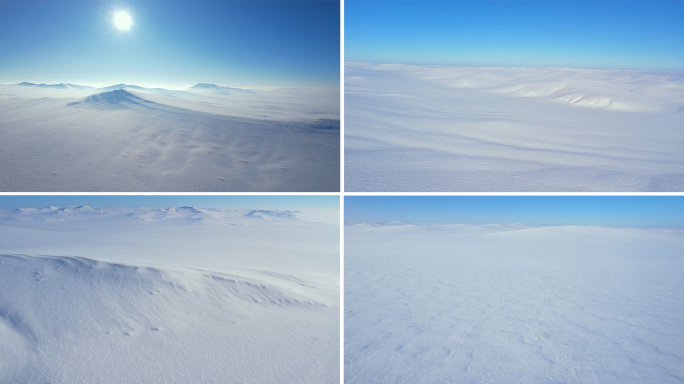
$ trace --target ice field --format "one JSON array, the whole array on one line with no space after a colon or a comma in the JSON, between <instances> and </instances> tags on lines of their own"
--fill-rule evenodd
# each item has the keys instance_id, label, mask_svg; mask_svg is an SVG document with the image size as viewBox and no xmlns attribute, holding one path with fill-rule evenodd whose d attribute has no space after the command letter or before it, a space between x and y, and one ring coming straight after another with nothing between
<instances>
[{"instance_id":1,"label":"ice field","mask_svg":"<svg viewBox=\"0 0 684 384\"><path fill-rule=\"evenodd\" d=\"M368 225L345 227L345 383L681 383L684 378L684 232L671 230L595 227L527 227L523 225Z\"/></svg>"},{"instance_id":2,"label":"ice field","mask_svg":"<svg viewBox=\"0 0 684 384\"><path fill-rule=\"evenodd\" d=\"M155 209L101 209L86 207L54 207L0 211L0 382L5 383L329 383L339 383L339 300L339 214L322 210L307 212L181 208Z\"/></svg>"},{"instance_id":3,"label":"ice field","mask_svg":"<svg viewBox=\"0 0 684 384\"><path fill-rule=\"evenodd\" d=\"M663 72L553 68L485 68L396 65L346 62L345 70L345 191L488 191L493 192L516 191L621 191L684 191L684 75L680 72Z\"/></svg>"},{"instance_id":4,"label":"ice field","mask_svg":"<svg viewBox=\"0 0 684 384\"><path fill-rule=\"evenodd\" d=\"M251 90L203 84L177 89L147 88L125 84L99 88L69 84L0 84L0 142L4 143L0 157L0 191L167 191L339 191L340 141L339 110L339 89L293 89Z\"/></svg>"}]
</instances>

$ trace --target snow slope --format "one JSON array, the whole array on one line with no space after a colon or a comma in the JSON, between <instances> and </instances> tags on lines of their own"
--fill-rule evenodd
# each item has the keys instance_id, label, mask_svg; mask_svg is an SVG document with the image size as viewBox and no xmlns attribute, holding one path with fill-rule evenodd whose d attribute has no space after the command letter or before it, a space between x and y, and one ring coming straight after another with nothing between
<instances>
[{"instance_id":1,"label":"snow slope","mask_svg":"<svg viewBox=\"0 0 684 384\"><path fill-rule=\"evenodd\" d=\"M0 86L0 140L3 144L0 153L0 190L7 191L323 191L339 191L339 93L334 90L238 90L228 87L188 89L170 90L122 84L101 88L57 84L64 87L14 84Z\"/></svg>"},{"instance_id":2,"label":"snow slope","mask_svg":"<svg viewBox=\"0 0 684 384\"><path fill-rule=\"evenodd\" d=\"M402 226L345 226L345 383L682 383L684 375L684 231L594 227L555 227L525 228L519 225L406 225Z\"/></svg>"},{"instance_id":3,"label":"snow slope","mask_svg":"<svg viewBox=\"0 0 684 384\"><path fill-rule=\"evenodd\" d=\"M345 191L684 191L684 82L683 73L553 68L478 68L345 63Z\"/></svg>"},{"instance_id":4,"label":"snow slope","mask_svg":"<svg viewBox=\"0 0 684 384\"><path fill-rule=\"evenodd\" d=\"M259 215L248 216L253 210L200 209L191 207L171 207L167 209L100 209L89 207L50 207L43 209L23 209L0 212L0 382L5 383L331 383L339 382L339 226L335 224L335 215L324 212L260 211Z\"/></svg>"}]
</instances>

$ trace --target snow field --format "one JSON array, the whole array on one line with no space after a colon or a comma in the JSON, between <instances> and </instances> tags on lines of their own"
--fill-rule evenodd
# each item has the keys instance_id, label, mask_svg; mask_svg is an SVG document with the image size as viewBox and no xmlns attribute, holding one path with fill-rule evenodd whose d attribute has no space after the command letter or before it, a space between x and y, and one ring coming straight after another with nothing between
<instances>
[{"instance_id":1,"label":"snow field","mask_svg":"<svg viewBox=\"0 0 684 384\"><path fill-rule=\"evenodd\" d=\"M339 191L339 99L323 91L297 92L292 91L225 94L206 94L205 90L193 91L140 90L129 88L102 91L91 89L33 89L16 85L0 85L0 141L6 143L0 157L0 190L11 191Z\"/></svg>"},{"instance_id":2,"label":"snow field","mask_svg":"<svg viewBox=\"0 0 684 384\"><path fill-rule=\"evenodd\" d=\"M345 63L345 190L350 191L498 191L684 191L684 160L680 149L684 144L684 79L681 73L543 68L478 68Z\"/></svg>"},{"instance_id":3,"label":"snow field","mask_svg":"<svg viewBox=\"0 0 684 384\"><path fill-rule=\"evenodd\" d=\"M167 209L100 209L88 207L51 207L0 212L0 382L15 383L141 383L258 383L269 382L296 383L333 383L339 381L339 226L334 225L334 214L323 212L203 209L175 206ZM308 242L309 234L318 238ZM74 256L75 252L92 257Z\"/></svg>"},{"instance_id":4,"label":"snow field","mask_svg":"<svg viewBox=\"0 0 684 384\"><path fill-rule=\"evenodd\" d=\"M504 226L428 226L348 227L345 232L345 382L350 383L611 383L678 383L684 378L684 301L684 241L681 234L655 230L591 227L555 227L522 229Z\"/></svg>"}]
</instances>

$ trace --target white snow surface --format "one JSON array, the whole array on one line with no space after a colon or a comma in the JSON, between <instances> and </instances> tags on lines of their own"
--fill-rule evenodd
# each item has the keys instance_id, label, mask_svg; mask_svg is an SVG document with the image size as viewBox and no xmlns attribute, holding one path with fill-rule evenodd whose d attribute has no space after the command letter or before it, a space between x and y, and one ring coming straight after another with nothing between
<instances>
[{"instance_id":1,"label":"white snow surface","mask_svg":"<svg viewBox=\"0 0 684 384\"><path fill-rule=\"evenodd\" d=\"M405 225L401 226L345 226L345 383L681 383L684 378L684 230L668 230L597 227L527 227L520 225Z\"/></svg>"},{"instance_id":2,"label":"white snow surface","mask_svg":"<svg viewBox=\"0 0 684 384\"><path fill-rule=\"evenodd\" d=\"M52 207L0 211L0 383L332 383L339 382L339 298L339 213L260 210L201 209L190 207L171 207L167 209L101 209L89 207Z\"/></svg>"},{"instance_id":3,"label":"white snow surface","mask_svg":"<svg viewBox=\"0 0 684 384\"><path fill-rule=\"evenodd\" d=\"M184 89L171 90L123 84L100 88L68 84L40 85L22 84L0 84L0 191L26 191L229 191L330 192L339 191L340 148L339 89L300 89L248 90L204 84Z\"/></svg>"},{"instance_id":4,"label":"white snow surface","mask_svg":"<svg viewBox=\"0 0 684 384\"><path fill-rule=\"evenodd\" d=\"M424 66L346 62L345 67L345 191L540 191L684 191L684 73L556 68L491 68Z\"/></svg>"}]
</instances>

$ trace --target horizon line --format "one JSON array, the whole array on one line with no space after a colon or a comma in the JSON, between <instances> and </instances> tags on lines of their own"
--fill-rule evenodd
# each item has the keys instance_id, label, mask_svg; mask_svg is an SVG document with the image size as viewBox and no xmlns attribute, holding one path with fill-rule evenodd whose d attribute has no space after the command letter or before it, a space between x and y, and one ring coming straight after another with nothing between
<instances>
[{"instance_id":1,"label":"horizon line","mask_svg":"<svg viewBox=\"0 0 684 384\"><path fill-rule=\"evenodd\" d=\"M334 86L265 86L249 87L249 88L240 86L220 85L212 83L201 82L190 85L175 85L153 86L144 86L135 84L117 83L109 85L90 85L67 82L51 83L36 83L25 81L17 83L4 83L0 82L1 85L46 86L64 85L66 86L71 85L75 86L88 87L95 89L99 89L116 86L121 86L138 87L148 89L157 89L174 90L171 88L183 88L185 89L194 87L198 85L205 85L214 86L222 88L238 89L243 90L261 90L263 91L289 89L340 89L340 85Z\"/></svg>"},{"instance_id":2,"label":"horizon line","mask_svg":"<svg viewBox=\"0 0 684 384\"><path fill-rule=\"evenodd\" d=\"M586 67L574 67L554 66L532 65L525 66L515 65L476 65L454 64L422 64L412 63L390 62L360 61L346 60L343 63L360 64L393 65L440 67L452 67L475 68L502 68L513 69L517 68L522 69L536 68L559 69L584 70L598 70L621 71L639 71L662 72L673 72L684 73L684 69L652 69L620 68L596 67L592 68Z\"/></svg>"},{"instance_id":3,"label":"horizon line","mask_svg":"<svg viewBox=\"0 0 684 384\"><path fill-rule=\"evenodd\" d=\"M462 223L449 223L427 222L416 223L397 220L395 221L376 222L372 221L345 221L343 226L354 226L361 227L365 225L357 225L359 224L379 224L377 225L366 225L366 227L410 226L436 226L459 225L479 226L502 225L523 225L532 228L561 227L590 227L613 228L653 229L674 230L674 229L684 231L684 227L648 227L626 226L612 225L590 224L564 224L542 225L535 225L518 222L504 223L488 223L484 224ZM387 224L391 224L393 223L402 223L397 225L384 225Z\"/></svg>"}]
</instances>

